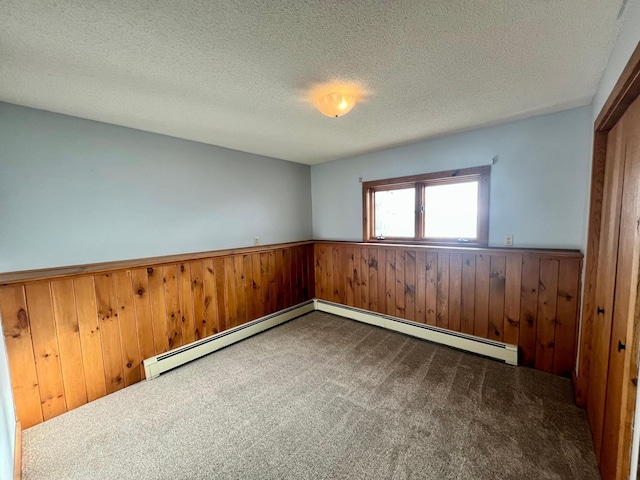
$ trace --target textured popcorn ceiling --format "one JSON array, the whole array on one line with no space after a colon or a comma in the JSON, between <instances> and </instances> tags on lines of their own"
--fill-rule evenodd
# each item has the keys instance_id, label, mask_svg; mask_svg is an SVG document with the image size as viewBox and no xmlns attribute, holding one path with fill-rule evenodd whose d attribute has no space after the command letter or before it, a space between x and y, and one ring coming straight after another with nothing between
<instances>
[{"instance_id":1,"label":"textured popcorn ceiling","mask_svg":"<svg viewBox=\"0 0 640 480\"><path fill-rule=\"evenodd\" d=\"M0 100L308 164L312 164L542 112L550 112L590 103L618 32L621 0L423 0L408 1L268 0L110 0L0 0ZM307 97L321 83L343 81L361 89L365 98L346 116L335 120L317 112Z\"/></svg>"}]
</instances>

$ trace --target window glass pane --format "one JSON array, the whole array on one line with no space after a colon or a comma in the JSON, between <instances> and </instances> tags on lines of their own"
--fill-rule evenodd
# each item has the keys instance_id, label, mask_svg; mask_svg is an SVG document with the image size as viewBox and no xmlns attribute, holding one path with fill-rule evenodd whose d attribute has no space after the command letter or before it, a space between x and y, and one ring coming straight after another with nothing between
<instances>
[{"instance_id":1,"label":"window glass pane","mask_svg":"<svg viewBox=\"0 0 640 480\"><path fill-rule=\"evenodd\" d=\"M415 188L401 189L375 192L374 196L375 206L375 237L415 237Z\"/></svg>"},{"instance_id":2,"label":"window glass pane","mask_svg":"<svg viewBox=\"0 0 640 480\"><path fill-rule=\"evenodd\" d=\"M425 225L424 237L429 238L452 238L477 239L478 195L478 181L462 183L430 186L425 188Z\"/></svg>"}]
</instances>

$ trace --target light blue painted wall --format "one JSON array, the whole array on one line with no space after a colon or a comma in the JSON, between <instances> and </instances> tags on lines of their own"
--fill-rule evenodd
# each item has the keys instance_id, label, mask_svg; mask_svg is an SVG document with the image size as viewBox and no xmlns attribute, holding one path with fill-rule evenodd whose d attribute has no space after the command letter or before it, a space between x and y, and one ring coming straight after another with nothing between
<instances>
[{"instance_id":1,"label":"light blue painted wall","mask_svg":"<svg viewBox=\"0 0 640 480\"><path fill-rule=\"evenodd\" d=\"M70 265L249 246L257 235L263 244L305 240L312 238L310 182L310 170L308 166L136 130L8 104L0 102L0 272Z\"/></svg>"},{"instance_id":2,"label":"light blue painted wall","mask_svg":"<svg viewBox=\"0 0 640 480\"><path fill-rule=\"evenodd\" d=\"M0 427L0 479L13 479L13 473L14 453L15 435L15 415L6 351L2 329L0 321Z\"/></svg>"},{"instance_id":3,"label":"light blue painted wall","mask_svg":"<svg viewBox=\"0 0 640 480\"><path fill-rule=\"evenodd\" d=\"M313 226L315 239L362 240L362 186L358 180L360 176L365 181L469 167L488 164L495 155L499 161L492 167L491 180L489 245L502 246L505 234L514 234L517 247L583 248L587 211L591 141L591 107L587 106L553 114L534 117L501 125L448 136L382 151L312 166L311 172L312 184Z\"/></svg>"}]
</instances>

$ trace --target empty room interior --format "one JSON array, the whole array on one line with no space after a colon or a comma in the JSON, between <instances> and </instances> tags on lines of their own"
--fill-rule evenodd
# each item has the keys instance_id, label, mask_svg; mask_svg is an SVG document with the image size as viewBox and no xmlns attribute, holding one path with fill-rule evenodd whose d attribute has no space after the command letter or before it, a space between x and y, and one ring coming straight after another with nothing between
<instances>
[{"instance_id":1,"label":"empty room interior","mask_svg":"<svg viewBox=\"0 0 640 480\"><path fill-rule=\"evenodd\" d=\"M263 0L128 1L0 0L0 441L0 479L637 479L640 447L640 397L637 390L640 339L640 0L267 1Z\"/></svg>"}]
</instances>

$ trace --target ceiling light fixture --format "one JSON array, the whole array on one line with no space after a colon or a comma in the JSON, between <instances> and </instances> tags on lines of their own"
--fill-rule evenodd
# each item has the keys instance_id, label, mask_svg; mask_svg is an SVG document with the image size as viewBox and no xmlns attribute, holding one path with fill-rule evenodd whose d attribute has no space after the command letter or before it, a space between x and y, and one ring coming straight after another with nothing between
<instances>
[{"instance_id":1,"label":"ceiling light fixture","mask_svg":"<svg viewBox=\"0 0 640 480\"><path fill-rule=\"evenodd\" d=\"M356 100L354 96L338 92L334 92L320 98L316 102L316 106L319 111L325 115L331 117L339 117L348 113L355 106Z\"/></svg>"}]
</instances>

